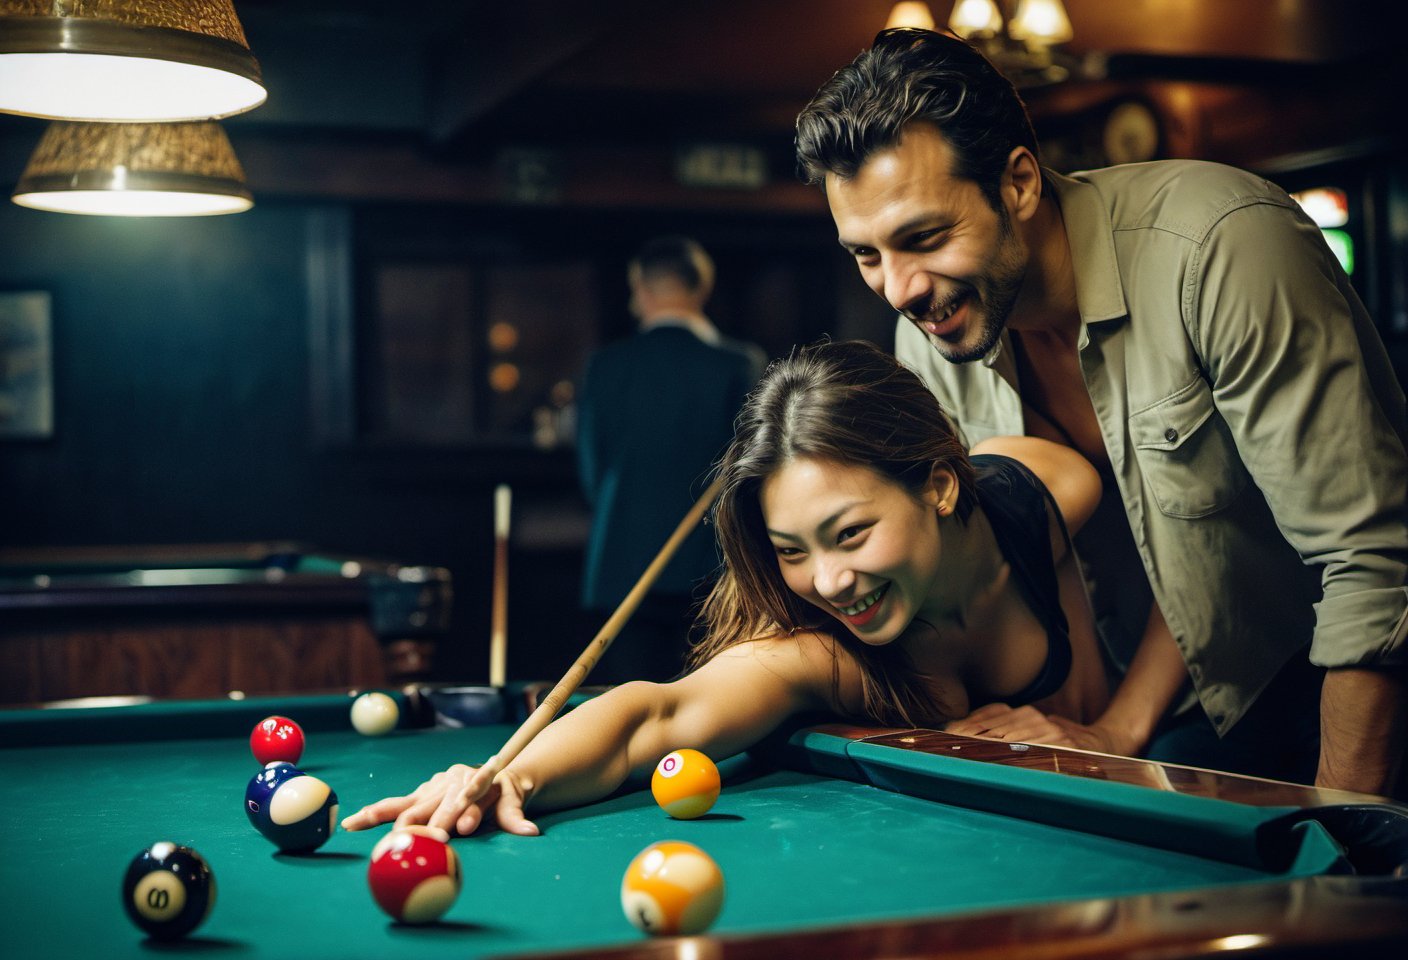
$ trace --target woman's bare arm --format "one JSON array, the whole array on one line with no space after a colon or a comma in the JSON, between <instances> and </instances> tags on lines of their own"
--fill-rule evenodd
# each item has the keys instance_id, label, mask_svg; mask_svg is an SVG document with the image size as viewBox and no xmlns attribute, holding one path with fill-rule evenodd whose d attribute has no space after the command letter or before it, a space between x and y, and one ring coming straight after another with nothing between
<instances>
[{"instance_id":1,"label":"woman's bare arm","mask_svg":"<svg viewBox=\"0 0 1408 960\"><path fill-rule=\"evenodd\" d=\"M669 751L689 746L717 758L729 756L759 741L795 712L831 707L832 645L823 637L807 635L749 642L727 649L692 674L671 683L629 682L585 703L553 722L498 776L486 797L470 804L466 788L474 768L459 763L431 778L410 794L375 802L342 821L347 830L365 829L394 819L397 825L425 824L448 835L473 833L486 819L495 818L504 829L525 835L539 832L524 814L527 809L542 811L588 803L605 797L622 785L633 771L650 767ZM854 666L842 650L836 652L850 665L841 672L858 689Z\"/></svg>"}]
</instances>

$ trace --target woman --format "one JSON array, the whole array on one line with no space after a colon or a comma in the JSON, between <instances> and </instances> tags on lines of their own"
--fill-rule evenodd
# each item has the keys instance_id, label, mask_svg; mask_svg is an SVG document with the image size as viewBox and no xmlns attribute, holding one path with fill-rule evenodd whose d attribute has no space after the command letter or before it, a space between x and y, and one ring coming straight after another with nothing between
<instances>
[{"instance_id":1,"label":"woman","mask_svg":"<svg viewBox=\"0 0 1408 960\"><path fill-rule=\"evenodd\" d=\"M499 776L486 796L469 804L463 788L473 768L455 764L407 796L382 799L343 821L346 829L363 829L390 820L466 835L491 818L510 833L537 834L524 808L553 809L599 800L670 751L688 745L720 758L748 748L793 715L821 710L863 722L936 726L963 717L993 735L1014 737L1035 722L1039 739L1059 742L1066 724L1089 724L1107 710L1107 682L1068 539L1099 501L1099 477L1077 453L1034 438L1007 438L982 445L970 459L934 398L917 377L870 344L822 342L774 364L746 404L720 469L726 479L714 513L726 569L702 611L709 632L685 676L667 684L628 682L551 723Z\"/></svg>"}]
</instances>

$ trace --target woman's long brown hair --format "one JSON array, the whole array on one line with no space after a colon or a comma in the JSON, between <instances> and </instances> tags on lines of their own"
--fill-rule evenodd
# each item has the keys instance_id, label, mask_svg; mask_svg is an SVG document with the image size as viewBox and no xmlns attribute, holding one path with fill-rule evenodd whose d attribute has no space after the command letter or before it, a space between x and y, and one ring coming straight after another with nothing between
<instances>
[{"instance_id":1,"label":"woman's long brown hair","mask_svg":"<svg viewBox=\"0 0 1408 960\"><path fill-rule=\"evenodd\" d=\"M870 468L920 497L936 465L948 467L957 476L960 493L955 513L965 521L976 503L974 472L952 423L922 380L878 347L863 341L821 341L774 363L750 396L736 422L735 437L719 466L725 481L712 515L724 560L724 572L703 605L704 637L691 651L690 667L698 667L735 643L808 631L819 633L846 647L861 666L865 718L889 724L944 718L943 705L934 703L908 660L895 644L875 648L858 642L842 624L791 592L784 582L762 514L759 493L763 481L792 460L805 457ZM833 668L833 700L839 703L839 670Z\"/></svg>"}]
</instances>

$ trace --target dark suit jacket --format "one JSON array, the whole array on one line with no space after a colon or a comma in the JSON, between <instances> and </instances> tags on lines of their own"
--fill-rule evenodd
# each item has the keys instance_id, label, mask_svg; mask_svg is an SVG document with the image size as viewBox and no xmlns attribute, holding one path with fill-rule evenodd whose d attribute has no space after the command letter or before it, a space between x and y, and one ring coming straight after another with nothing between
<instances>
[{"instance_id":1,"label":"dark suit jacket","mask_svg":"<svg viewBox=\"0 0 1408 960\"><path fill-rule=\"evenodd\" d=\"M725 339L713 346L681 326L654 327L600 349L589 358L579 398L578 462L583 492L594 510L583 583L583 603L588 609L610 610L622 601L706 486L709 472L732 438L732 426L746 395L761 374L761 350ZM719 565L712 529L701 525L687 538L651 592L687 596L699 580L708 577Z\"/></svg>"}]
</instances>

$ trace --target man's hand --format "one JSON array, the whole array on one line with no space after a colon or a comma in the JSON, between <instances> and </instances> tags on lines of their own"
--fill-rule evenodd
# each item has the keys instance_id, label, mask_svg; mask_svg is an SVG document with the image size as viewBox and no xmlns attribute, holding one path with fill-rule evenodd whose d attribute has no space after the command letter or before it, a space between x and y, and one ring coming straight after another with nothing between
<instances>
[{"instance_id":1,"label":"man's hand","mask_svg":"<svg viewBox=\"0 0 1408 960\"><path fill-rule=\"evenodd\" d=\"M1054 715L1045 714L1031 706L1012 708L1002 703L993 703L980 708L964 718L947 724L944 729L950 733L1024 743L1070 747L1104 753L1129 755L1113 732L1097 724L1085 725Z\"/></svg>"}]
</instances>

